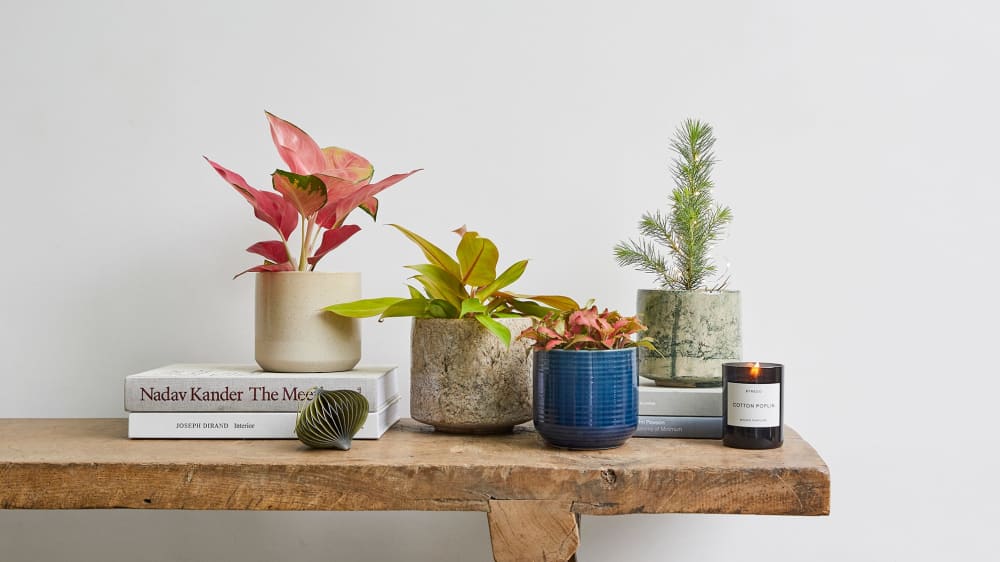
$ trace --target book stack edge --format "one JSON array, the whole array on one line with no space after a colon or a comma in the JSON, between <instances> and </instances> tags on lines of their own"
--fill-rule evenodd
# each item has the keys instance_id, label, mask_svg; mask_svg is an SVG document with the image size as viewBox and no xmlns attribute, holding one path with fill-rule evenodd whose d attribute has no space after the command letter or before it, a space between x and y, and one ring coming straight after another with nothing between
<instances>
[{"instance_id":1,"label":"book stack edge","mask_svg":"<svg viewBox=\"0 0 1000 562\"><path fill-rule=\"evenodd\" d=\"M262 371L254 365L196 364L174 364L125 377L125 410L129 412L129 438L295 439L295 421L300 404L312 396L311 389L319 387L328 390L351 389L363 394L370 404L368 418L354 439L377 439L402 417L396 368L391 366L362 366L349 371L330 373L271 373Z\"/></svg>"}]
</instances>

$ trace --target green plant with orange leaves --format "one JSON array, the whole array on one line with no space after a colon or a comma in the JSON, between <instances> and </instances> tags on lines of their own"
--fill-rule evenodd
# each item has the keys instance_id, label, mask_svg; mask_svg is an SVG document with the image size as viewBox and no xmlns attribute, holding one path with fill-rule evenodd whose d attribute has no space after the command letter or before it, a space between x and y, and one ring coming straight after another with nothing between
<instances>
[{"instance_id":1,"label":"green plant with orange leaves","mask_svg":"<svg viewBox=\"0 0 1000 562\"><path fill-rule=\"evenodd\" d=\"M453 231L461 237L454 257L425 239L401 226L391 225L418 246L429 262L422 264L404 266L416 272L412 278L420 288L408 283L409 297L386 297L361 300L329 306L325 310L342 316L358 318L378 316L382 319L392 317L437 318L447 319L474 318L509 346L511 337L509 329L494 319L527 316L540 318L554 312L578 309L579 305L569 297L554 295L525 295L512 292L507 289L524 274L529 260L522 260L514 263L497 275L499 252L493 241L463 227Z\"/></svg>"}]
</instances>

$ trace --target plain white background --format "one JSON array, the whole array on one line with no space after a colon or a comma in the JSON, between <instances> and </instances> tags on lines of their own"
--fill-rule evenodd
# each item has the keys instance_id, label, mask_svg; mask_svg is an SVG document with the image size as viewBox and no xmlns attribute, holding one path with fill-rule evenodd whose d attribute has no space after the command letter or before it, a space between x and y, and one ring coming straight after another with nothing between
<instances>
[{"instance_id":1,"label":"plain white background","mask_svg":"<svg viewBox=\"0 0 1000 562\"><path fill-rule=\"evenodd\" d=\"M787 364L787 420L818 449L832 470L832 515L828 518L674 515L584 518L581 560L970 560L990 558L998 515L996 437L997 237L1000 40L996 37L997 6L986 2L342 2L5 2L0 11L0 160L3 168L0 411L2 417L120 417L124 375L176 361L249 361L252 357L252 279L230 277L255 261L242 250L270 232L200 158L207 154L263 188L278 161L262 114L265 108L300 125L322 143L348 146L373 160L378 177L422 166L426 170L385 193L379 225L357 213L363 232L323 262L327 270L363 271L365 296L403 294L404 265L421 259L415 248L383 223L399 222L444 245L455 243L448 231L464 223L497 241L503 265L530 256L521 290L570 294L632 313L635 292L653 281L614 264L610 248L632 234L642 211L666 206L670 135L687 116L711 121L718 137L717 199L733 208L735 220L717 255L744 298L745 357ZM64 560L489 560L484 514L355 513L0 512L0 557L5 561ZM408 375L408 320L364 323L365 362L399 364Z\"/></svg>"}]
</instances>

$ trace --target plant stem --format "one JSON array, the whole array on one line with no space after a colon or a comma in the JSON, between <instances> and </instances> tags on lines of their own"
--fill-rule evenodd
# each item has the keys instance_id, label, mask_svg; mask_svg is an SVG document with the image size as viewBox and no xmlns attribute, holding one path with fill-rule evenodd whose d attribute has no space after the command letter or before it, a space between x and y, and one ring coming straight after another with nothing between
<instances>
[{"instance_id":1,"label":"plant stem","mask_svg":"<svg viewBox=\"0 0 1000 562\"><path fill-rule=\"evenodd\" d=\"M300 255L298 267L298 271L306 271L307 260L307 256L308 234L306 217L302 216L301 219L301 242Z\"/></svg>"}]
</instances>

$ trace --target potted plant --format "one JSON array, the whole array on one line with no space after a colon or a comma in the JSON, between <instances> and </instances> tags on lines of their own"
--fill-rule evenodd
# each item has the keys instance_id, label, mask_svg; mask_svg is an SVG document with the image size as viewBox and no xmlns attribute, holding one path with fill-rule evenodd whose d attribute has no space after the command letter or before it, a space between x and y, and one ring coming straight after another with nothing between
<instances>
[{"instance_id":1,"label":"potted plant","mask_svg":"<svg viewBox=\"0 0 1000 562\"><path fill-rule=\"evenodd\" d=\"M266 112L274 145L290 170L276 170L271 176L273 192L252 188L243 177L206 158L215 171L251 204L256 217L277 231L278 239L254 243L246 250L262 257L264 262L240 273L256 272L255 357L262 370L278 372L324 372L350 370L360 361L360 331L357 321L325 315L321 309L326 304L353 300L361 297L360 273L328 273L314 271L318 262L360 230L360 226L344 223L357 207L375 218L378 207L377 194L417 171L393 175L372 184L373 168L368 160L348 150L336 147L321 148L309 135L291 123ZM299 232L297 246L290 240L297 228Z\"/></svg>"},{"instance_id":2,"label":"potted plant","mask_svg":"<svg viewBox=\"0 0 1000 562\"><path fill-rule=\"evenodd\" d=\"M390 297L361 300L329 306L326 310L345 317L413 317L411 345L411 417L444 432L482 434L510 432L515 425L531 420L531 355L529 345L522 341L511 341L511 335L531 326L531 316L544 316L553 311L577 307L576 302L567 297L548 295L527 296L511 292L507 288L521 277L527 267L527 260L518 261L497 275L499 251L492 241L464 227L454 230L461 237L454 257L418 235L399 225L392 225L419 247L429 263L405 266L417 273L412 278L418 286L408 285L409 298Z\"/></svg>"},{"instance_id":3,"label":"potted plant","mask_svg":"<svg viewBox=\"0 0 1000 562\"><path fill-rule=\"evenodd\" d=\"M640 239L619 243L614 250L618 264L656 275L660 290L638 290L637 315L648 328L644 335L652 338L661 355L639 352L639 373L662 386L721 386L721 363L740 360L742 354L740 304L740 292L724 290L729 278L720 278L709 253L732 218L730 208L714 204L711 191L714 186L711 175L715 160L713 149L715 141L711 125L697 120L687 120L676 132L671 148L677 155L672 170L675 186L672 192L670 213L645 213L639 223ZM666 249L666 258L658 249L658 245Z\"/></svg>"},{"instance_id":4,"label":"potted plant","mask_svg":"<svg viewBox=\"0 0 1000 562\"><path fill-rule=\"evenodd\" d=\"M634 340L632 336L645 328L635 317L624 317L616 311L599 311L591 302L581 309L549 314L521 333L519 339L534 339L533 386L534 413L533 419L536 430L547 443L557 447L575 449L605 449L620 446L632 435L638 424L638 379L635 350L640 347L656 352L650 339Z\"/></svg>"}]
</instances>

